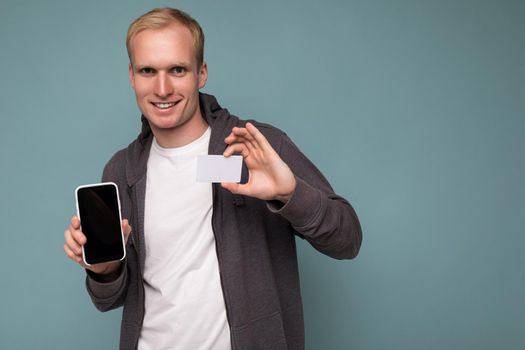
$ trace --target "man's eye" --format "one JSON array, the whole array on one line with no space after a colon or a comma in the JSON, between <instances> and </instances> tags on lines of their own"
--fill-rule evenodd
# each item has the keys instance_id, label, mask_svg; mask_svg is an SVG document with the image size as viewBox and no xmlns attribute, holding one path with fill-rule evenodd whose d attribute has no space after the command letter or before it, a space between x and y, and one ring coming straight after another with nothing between
<instances>
[{"instance_id":1,"label":"man's eye","mask_svg":"<svg viewBox=\"0 0 525 350\"><path fill-rule=\"evenodd\" d=\"M181 75L185 73L185 71L186 71L184 67L174 67L172 70L173 73L177 75Z\"/></svg>"},{"instance_id":2,"label":"man's eye","mask_svg":"<svg viewBox=\"0 0 525 350\"><path fill-rule=\"evenodd\" d=\"M154 70L151 68L149 68L145 67L147 68L142 68L140 71L141 74L149 75L154 73Z\"/></svg>"}]
</instances>

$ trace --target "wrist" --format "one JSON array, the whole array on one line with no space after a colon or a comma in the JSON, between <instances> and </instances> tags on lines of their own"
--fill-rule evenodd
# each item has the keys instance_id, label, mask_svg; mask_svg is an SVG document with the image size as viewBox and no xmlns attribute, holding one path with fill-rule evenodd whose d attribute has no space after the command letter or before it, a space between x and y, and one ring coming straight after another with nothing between
<instances>
[{"instance_id":1,"label":"wrist","mask_svg":"<svg viewBox=\"0 0 525 350\"><path fill-rule=\"evenodd\" d=\"M99 282L110 282L116 280L120 274L121 270L122 262L118 260L118 262L109 263L105 268L99 269L88 268L88 273L91 277Z\"/></svg>"},{"instance_id":2,"label":"wrist","mask_svg":"<svg viewBox=\"0 0 525 350\"><path fill-rule=\"evenodd\" d=\"M277 200L283 203L287 203L293 195L295 191L297 184L295 177L296 176L293 176L291 184L288 190L282 194L277 195L275 198L275 200Z\"/></svg>"}]
</instances>

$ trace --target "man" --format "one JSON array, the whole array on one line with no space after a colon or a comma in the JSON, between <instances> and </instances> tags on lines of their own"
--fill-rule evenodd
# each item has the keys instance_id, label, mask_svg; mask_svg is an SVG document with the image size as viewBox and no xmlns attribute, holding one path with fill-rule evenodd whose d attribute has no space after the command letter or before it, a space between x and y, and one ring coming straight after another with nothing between
<instances>
[{"instance_id":1,"label":"man","mask_svg":"<svg viewBox=\"0 0 525 350\"><path fill-rule=\"evenodd\" d=\"M150 11L133 22L128 31L129 76L142 116L142 132L127 148L116 153L104 168L103 181L113 181L118 185L122 204L123 228L127 243L127 258L123 261L84 266L80 247L86 242L77 217L73 217L65 235L64 250L69 257L87 270L86 287L95 305L101 312L124 306L121 330L120 349L304 349L304 331L295 242L296 235L306 239L320 252L339 259L356 257L361 243L361 230L356 214L348 202L335 194L323 176L282 131L268 125L240 120L221 107L213 96L199 93L206 83L208 71L203 58L204 35L198 23L188 15L176 9L164 8ZM242 183L203 184L195 181L196 156L200 154L221 154L228 156L242 154L245 166Z\"/></svg>"}]
</instances>

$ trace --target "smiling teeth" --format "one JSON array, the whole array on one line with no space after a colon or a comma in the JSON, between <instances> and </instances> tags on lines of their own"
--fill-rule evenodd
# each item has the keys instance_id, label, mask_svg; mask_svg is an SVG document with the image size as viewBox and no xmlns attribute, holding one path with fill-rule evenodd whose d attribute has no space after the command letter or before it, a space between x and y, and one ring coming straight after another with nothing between
<instances>
[{"instance_id":1,"label":"smiling teeth","mask_svg":"<svg viewBox=\"0 0 525 350\"><path fill-rule=\"evenodd\" d=\"M162 109L166 109L171 107L175 105L175 103L154 103L155 106Z\"/></svg>"}]
</instances>

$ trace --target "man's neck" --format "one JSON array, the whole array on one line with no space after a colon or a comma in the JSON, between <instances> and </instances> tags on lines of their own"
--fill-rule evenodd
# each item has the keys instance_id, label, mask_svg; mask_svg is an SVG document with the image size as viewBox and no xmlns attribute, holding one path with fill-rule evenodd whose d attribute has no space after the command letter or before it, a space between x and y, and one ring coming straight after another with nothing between
<instances>
[{"instance_id":1,"label":"man's neck","mask_svg":"<svg viewBox=\"0 0 525 350\"><path fill-rule=\"evenodd\" d=\"M176 148L184 146L194 141L204 134L208 127L208 125L199 111L198 113L185 123L174 128L168 129L151 128L158 144L163 148Z\"/></svg>"}]
</instances>

